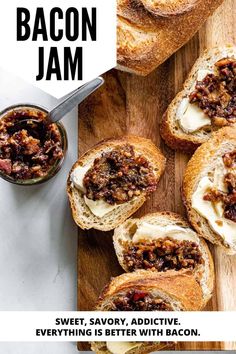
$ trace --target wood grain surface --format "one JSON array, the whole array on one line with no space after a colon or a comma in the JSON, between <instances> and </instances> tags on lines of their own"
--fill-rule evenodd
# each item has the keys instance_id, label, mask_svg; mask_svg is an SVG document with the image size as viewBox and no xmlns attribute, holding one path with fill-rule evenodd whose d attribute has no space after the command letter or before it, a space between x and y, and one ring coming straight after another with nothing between
<instances>
[{"instance_id":1,"label":"wood grain surface","mask_svg":"<svg viewBox=\"0 0 236 354\"><path fill-rule=\"evenodd\" d=\"M185 213L181 199L181 187L184 170L189 157L168 148L161 139L159 133L159 124L163 113L175 95L181 88L184 81L193 64L203 49L236 42L236 0L226 0L192 40L155 71L147 77L141 77L113 70L105 74L106 85L80 106L79 113L79 155L89 149L96 143L106 138L128 134L134 134L150 138L159 146L167 158L167 168L159 184L158 189L138 212L136 216L141 216L148 212L160 210L169 210L184 214ZM105 233L92 230L86 232L79 230L78 259L78 310L93 310L98 296L110 278L123 273L116 258L112 242L112 233ZM235 292L236 276L236 257L227 256L218 248L211 246L214 257L216 273L216 284L213 298L205 310L236 310L236 296ZM236 350L236 343L215 343L178 343L175 349L182 350L218 350L223 349ZM88 343L79 343L79 350L90 350Z\"/></svg>"}]
</instances>

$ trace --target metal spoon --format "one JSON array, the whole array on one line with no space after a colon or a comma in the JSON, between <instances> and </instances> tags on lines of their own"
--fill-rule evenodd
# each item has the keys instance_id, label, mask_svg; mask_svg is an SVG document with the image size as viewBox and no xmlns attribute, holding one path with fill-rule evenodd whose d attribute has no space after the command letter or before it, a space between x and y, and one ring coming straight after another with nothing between
<instances>
[{"instance_id":1,"label":"metal spoon","mask_svg":"<svg viewBox=\"0 0 236 354\"><path fill-rule=\"evenodd\" d=\"M104 83L104 79L102 77L98 77L75 90L69 94L65 96L62 102L59 103L55 108L48 112L47 119L47 123L49 124L58 122L60 120L76 106L86 99L86 98L100 87ZM19 121L14 125L14 130L19 130L27 124L31 125L35 123L37 124L42 123L36 119L31 118L27 118Z\"/></svg>"},{"instance_id":2,"label":"metal spoon","mask_svg":"<svg viewBox=\"0 0 236 354\"><path fill-rule=\"evenodd\" d=\"M52 111L48 113L48 118L50 121L55 123L61 119L68 113L77 105L78 105L83 101L91 94L95 91L104 83L104 79L102 77L98 77L72 92L71 94L66 96L65 100L64 100L57 105Z\"/></svg>"}]
</instances>

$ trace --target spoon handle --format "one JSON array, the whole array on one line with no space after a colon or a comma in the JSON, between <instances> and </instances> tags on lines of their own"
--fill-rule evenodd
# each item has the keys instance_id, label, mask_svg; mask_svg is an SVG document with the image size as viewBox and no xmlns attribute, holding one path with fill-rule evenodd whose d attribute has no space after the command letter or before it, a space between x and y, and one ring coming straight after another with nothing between
<instances>
[{"instance_id":1,"label":"spoon handle","mask_svg":"<svg viewBox=\"0 0 236 354\"><path fill-rule=\"evenodd\" d=\"M102 77L98 77L82 86L67 96L65 100L60 103L48 114L50 121L54 122L54 123L60 120L61 119L68 113L77 105L78 105L97 89L104 83L104 79Z\"/></svg>"}]
</instances>

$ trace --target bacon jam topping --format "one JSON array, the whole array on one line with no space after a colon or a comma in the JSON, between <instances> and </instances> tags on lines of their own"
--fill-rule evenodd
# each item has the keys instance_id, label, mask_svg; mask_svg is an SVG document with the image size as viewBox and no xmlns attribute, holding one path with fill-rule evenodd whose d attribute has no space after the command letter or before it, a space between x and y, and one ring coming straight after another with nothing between
<instances>
[{"instance_id":1,"label":"bacon jam topping","mask_svg":"<svg viewBox=\"0 0 236 354\"><path fill-rule=\"evenodd\" d=\"M151 293L143 290L138 290L136 289L128 291L124 296L123 294L114 299L111 307L110 311L174 311L171 305L162 299L158 298L154 298Z\"/></svg>"},{"instance_id":2,"label":"bacon jam topping","mask_svg":"<svg viewBox=\"0 0 236 354\"><path fill-rule=\"evenodd\" d=\"M130 271L133 271L139 269L147 269L161 271L187 269L195 269L199 264L203 264L203 258L200 250L198 244L192 241L184 240L181 241L168 237L164 239L159 239L148 243L144 241L136 244L129 242L124 246L124 259Z\"/></svg>"},{"instance_id":3,"label":"bacon jam topping","mask_svg":"<svg viewBox=\"0 0 236 354\"><path fill-rule=\"evenodd\" d=\"M227 192L223 192L215 188L208 191L204 196L204 200L214 202L212 203L222 202L224 210L224 217L236 223L236 151L233 152L225 154L223 157L223 161L225 166L229 172L224 176L224 183L227 189Z\"/></svg>"},{"instance_id":4,"label":"bacon jam topping","mask_svg":"<svg viewBox=\"0 0 236 354\"><path fill-rule=\"evenodd\" d=\"M111 151L102 153L101 157L95 159L93 166L86 174L83 181L84 186L86 189L86 197L93 200L104 200L111 205L115 204L119 204L130 201L135 196L139 196L142 192L149 193L155 191L157 186L156 178L148 160L143 155L136 155L133 146L127 144L121 147L118 147Z\"/></svg>"},{"instance_id":5,"label":"bacon jam topping","mask_svg":"<svg viewBox=\"0 0 236 354\"><path fill-rule=\"evenodd\" d=\"M218 61L215 65L218 74L209 74L201 81L197 81L194 91L190 94L189 99L191 103L196 103L212 121L212 124L217 127L220 127L232 124L236 122L236 59L232 58L225 58Z\"/></svg>"},{"instance_id":6,"label":"bacon jam topping","mask_svg":"<svg viewBox=\"0 0 236 354\"><path fill-rule=\"evenodd\" d=\"M49 170L57 161L63 157L61 134L56 124L46 124L46 114L42 111L34 109L23 108L12 110L0 119L0 170L2 173L11 177L15 180L26 180L46 176ZM39 121L35 124L32 119ZM20 124L19 125L20 120L25 120Z\"/></svg>"}]
</instances>

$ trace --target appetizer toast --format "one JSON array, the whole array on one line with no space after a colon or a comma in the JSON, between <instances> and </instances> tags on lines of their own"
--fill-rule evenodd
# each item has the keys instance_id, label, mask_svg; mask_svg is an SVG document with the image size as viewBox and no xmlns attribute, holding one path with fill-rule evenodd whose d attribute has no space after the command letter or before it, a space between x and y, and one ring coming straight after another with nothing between
<instances>
[{"instance_id":1,"label":"appetizer toast","mask_svg":"<svg viewBox=\"0 0 236 354\"><path fill-rule=\"evenodd\" d=\"M126 136L119 139L110 139L100 143L83 155L73 166L68 179L67 190L71 206L73 216L76 223L83 229L89 229L93 228L105 231L112 230L129 217L142 206L145 201L148 194L155 190L158 182L165 169L165 158L158 148L148 139L135 136Z\"/></svg>"},{"instance_id":2,"label":"appetizer toast","mask_svg":"<svg viewBox=\"0 0 236 354\"><path fill-rule=\"evenodd\" d=\"M211 254L205 241L195 232L184 218L172 212L159 212L147 214L139 219L128 219L121 225L115 229L113 239L116 252L119 262L123 269L127 272L135 271L140 269L151 270L158 272L165 272L171 270L178 272L184 270L188 270L192 272L201 286L205 303L211 298L214 284L214 267Z\"/></svg>"},{"instance_id":3,"label":"appetizer toast","mask_svg":"<svg viewBox=\"0 0 236 354\"><path fill-rule=\"evenodd\" d=\"M235 125L236 119L236 112L234 99L235 95L236 60L236 46L226 46L221 48L214 48L205 52L196 62L184 84L183 90L176 96L169 106L163 117L161 128L161 134L167 145L174 149L188 153L192 153L198 147L205 142L211 137L213 132L218 130L225 126L230 126Z\"/></svg>"},{"instance_id":4,"label":"appetizer toast","mask_svg":"<svg viewBox=\"0 0 236 354\"><path fill-rule=\"evenodd\" d=\"M203 301L201 288L193 276L183 272L178 273L170 271L165 273L159 273L150 271L140 270L133 273L124 274L113 279L107 286L102 293L98 301L96 308L97 311L185 311L193 311L200 310L203 306ZM121 350L125 353L148 353L163 349L167 349L171 343L152 342L130 342L125 344L125 348L123 342L92 342L91 349L97 353L115 353Z\"/></svg>"},{"instance_id":5,"label":"appetizer toast","mask_svg":"<svg viewBox=\"0 0 236 354\"><path fill-rule=\"evenodd\" d=\"M228 254L236 254L236 199L235 201L236 192L236 127L226 127L213 134L212 138L202 145L195 153L189 162L184 176L183 187L183 199L186 207L189 220L192 225L199 234L214 244L222 246Z\"/></svg>"}]
</instances>

